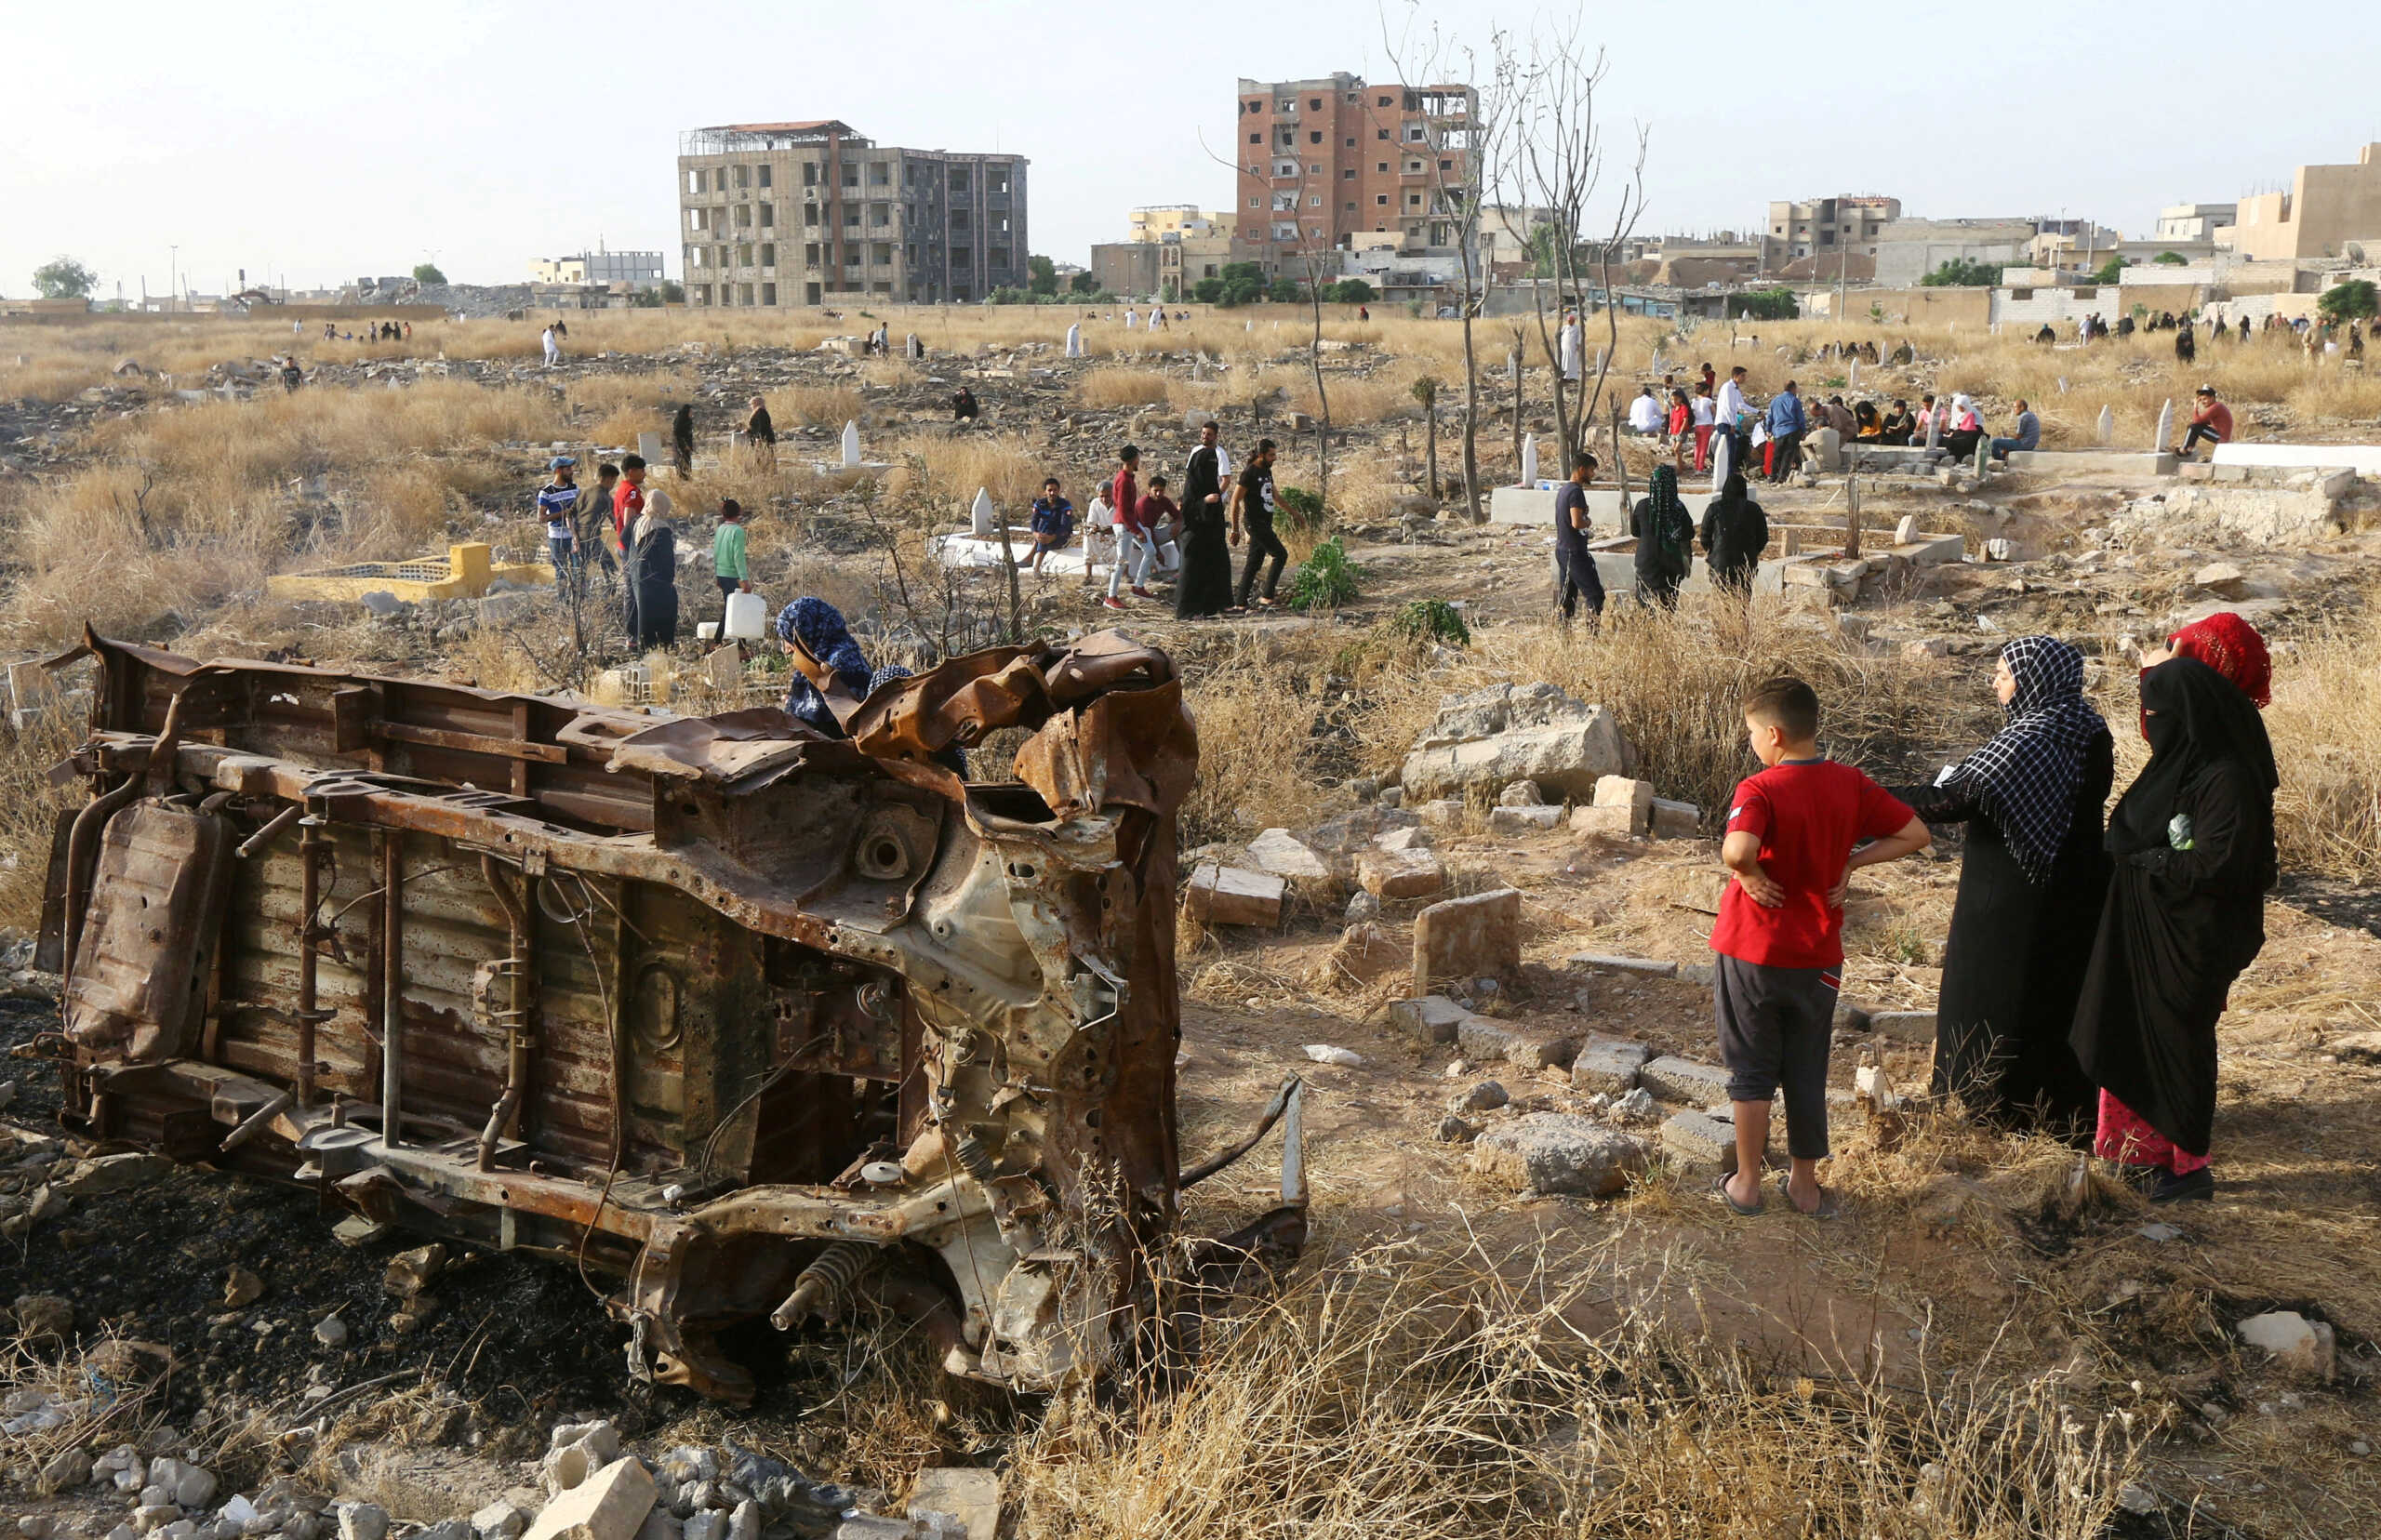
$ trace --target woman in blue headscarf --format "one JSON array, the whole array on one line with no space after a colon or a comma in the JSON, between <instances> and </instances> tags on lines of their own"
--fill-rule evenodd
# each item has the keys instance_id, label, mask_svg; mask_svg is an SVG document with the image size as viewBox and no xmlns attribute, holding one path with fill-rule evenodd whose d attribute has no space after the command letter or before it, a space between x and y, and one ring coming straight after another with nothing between
<instances>
[{"instance_id":1,"label":"woman in blue headscarf","mask_svg":"<svg viewBox=\"0 0 2381 1540\"><path fill-rule=\"evenodd\" d=\"M845 714L866 697L871 686L871 670L836 607L814 596L805 596L783 607L776 620L776 632L795 668L784 709L801 722L830 737L845 737L842 718L831 702L841 702Z\"/></svg>"}]
</instances>

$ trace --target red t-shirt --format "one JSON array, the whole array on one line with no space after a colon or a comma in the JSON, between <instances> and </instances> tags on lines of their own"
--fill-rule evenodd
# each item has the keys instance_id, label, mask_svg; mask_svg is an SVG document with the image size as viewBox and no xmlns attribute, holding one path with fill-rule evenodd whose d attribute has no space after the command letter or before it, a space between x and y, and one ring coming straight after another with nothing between
<instances>
[{"instance_id":1,"label":"red t-shirt","mask_svg":"<svg viewBox=\"0 0 2381 1540\"><path fill-rule=\"evenodd\" d=\"M625 545L627 533L645 508L645 498L641 488L623 480L616 486L613 502L613 520L621 543Z\"/></svg>"},{"instance_id":2,"label":"red t-shirt","mask_svg":"<svg viewBox=\"0 0 2381 1540\"><path fill-rule=\"evenodd\" d=\"M1110 503L1119 524L1125 528L1137 533L1146 533L1146 523L1142 516L1134 471L1120 468L1113 477L1110 492Z\"/></svg>"},{"instance_id":3,"label":"red t-shirt","mask_svg":"<svg viewBox=\"0 0 2381 1540\"><path fill-rule=\"evenodd\" d=\"M1714 950L1749 963L1786 968L1833 968L1842 964L1842 911L1828 907L1826 897L1856 843L1898 832L1914 817L1913 811L1855 767L1824 760L1784 763L1744 779L1734 791L1724 833L1748 832L1761 836L1760 860L1766 872L1786 890L1783 905L1771 909L1755 903L1735 881L1728 883L1709 944Z\"/></svg>"},{"instance_id":4,"label":"red t-shirt","mask_svg":"<svg viewBox=\"0 0 2381 1540\"><path fill-rule=\"evenodd\" d=\"M2191 421L2193 425L2202 425L2212 428L2218 436L2218 442L2228 443L2232 440L2234 422L2228 405L2216 400L2197 410Z\"/></svg>"}]
</instances>

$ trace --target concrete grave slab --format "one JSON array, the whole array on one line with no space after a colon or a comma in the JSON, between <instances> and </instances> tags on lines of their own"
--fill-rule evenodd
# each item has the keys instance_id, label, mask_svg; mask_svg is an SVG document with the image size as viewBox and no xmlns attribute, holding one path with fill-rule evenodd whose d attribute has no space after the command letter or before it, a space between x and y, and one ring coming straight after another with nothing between
<instances>
[{"instance_id":1,"label":"concrete grave slab","mask_svg":"<svg viewBox=\"0 0 2381 1540\"><path fill-rule=\"evenodd\" d=\"M1521 959L1521 894L1518 889L1505 888L1435 903L1422 909L1416 919L1413 944L1413 985L1417 995L1427 995L1433 979L1498 976L1519 966Z\"/></svg>"}]
</instances>

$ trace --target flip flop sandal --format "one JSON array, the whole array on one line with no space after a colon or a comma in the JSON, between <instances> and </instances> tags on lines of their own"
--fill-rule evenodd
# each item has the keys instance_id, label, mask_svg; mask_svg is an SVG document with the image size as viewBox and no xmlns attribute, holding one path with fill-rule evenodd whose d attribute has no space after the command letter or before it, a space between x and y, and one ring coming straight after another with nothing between
<instances>
[{"instance_id":1,"label":"flip flop sandal","mask_svg":"<svg viewBox=\"0 0 2381 1540\"><path fill-rule=\"evenodd\" d=\"M1821 1221L1831 1221L1841 1218L1843 1211L1835 1194L1821 1185L1819 1203L1815 1210L1804 1215L1791 1198L1789 1175L1781 1173L1778 1178L1778 1186L1789 1207L1802 1216Z\"/></svg>"},{"instance_id":2,"label":"flip flop sandal","mask_svg":"<svg viewBox=\"0 0 2381 1540\"><path fill-rule=\"evenodd\" d=\"M1740 1204L1728 1190L1726 1184L1732 1173L1723 1172L1714 1180L1712 1189L1733 1214L1740 1217L1756 1217L1763 1212L1764 1203L1757 1202L1749 1206Z\"/></svg>"}]
</instances>

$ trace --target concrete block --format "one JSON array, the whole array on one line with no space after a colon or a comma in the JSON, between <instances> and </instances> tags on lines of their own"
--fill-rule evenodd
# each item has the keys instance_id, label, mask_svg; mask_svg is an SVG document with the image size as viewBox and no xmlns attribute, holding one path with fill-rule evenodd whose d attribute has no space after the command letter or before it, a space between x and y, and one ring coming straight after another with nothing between
<instances>
[{"instance_id":1,"label":"concrete block","mask_svg":"<svg viewBox=\"0 0 2381 1540\"><path fill-rule=\"evenodd\" d=\"M1633 838L1636 832L1634 809L1627 807L1603 807L1590 805L1574 808L1568 825L1571 833L1582 835L1602 835L1617 839Z\"/></svg>"},{"instance_id":2,"label":"concrete block","mask_svg":"<svg viewBox=\"0 0 2381 1540\"><path fill-rule=\"evenodd\" d=\"M1522 806L1497 806L1490 809L1489 821L1491 831L1509 834L1525 834L1547 831L1556 828L1563 822L1563 809L1560 805L1540 804Z\"/></svg>"},{"instance_id":3,"label":"concrete block","mask_svg":"<svg viewBox=\"0 0 2381 1540\"><path fill-rule=\"evenodd\" d=\"M1268 829L1248 844L1249 862L1257 870L1305 886L1311 884L1328 885L1333 875L1330 864L1321 854L1283 829Z\"/></svg>"},{"instance_id":4,"label":"concrete block","mask_svg":"<svg viewBox=\"0 0 2381 1540\"><path fill-rule=\"evenodd\" d=\"M1442 995L1426 995L1420 998L1391 1002L1388 1012L1391 1027L1424 1044L1442 1044L1456 1042L1459 1024L1471 1014L1453 1001Z\"/></svg>"},{"instance_id":5,"label":"concrete block","mask_svg":"<svg viewBox=\"0 0 2381 1540\"><path fill-rule=\"evenodd\" d=\"M1397 899L1425 896L1446 886L1446 873L1443 863L1428 851L1386 851L1376 848L1362 852L1357 858L1357 873L1360 885L1382 899Z\"/></svg>"},{"instance_id":6,"label":"concrete block","mask_svg":"<svg viewBox=\"0 0 2381 1540\"><path fill-rule=\"evenodd\" d=\"M1678 965L1675 962L1616 955L1584 952L1569 955L1565 961L1572 965L1592 967L1655 977L1675 977L1678 972Z\"/></svg>"},{"instance_id":7,"label":"concrete block","mask_svg":"<svg viewBox=\"0 0 2381 1540\"><path fill-rule=\"evenodd\" d=\"M1271 874L1204 862L1195 867L1188 894L1188 908L1192 918L1207 924L1278 925L1286 885L1283 879Z\"/></svg>"},{"instance_id":8,"label":"concrete block","mask_svg":"<svg viewBox=\"0 0 2381 1540\"><path fill-rule=\"evenodd\" d=\"M1918 1044L1932 1044L1936 1036L1936 1013L1933 1011L1891 1011L1869 1013L1865 1029L1890 1037L1901 1042Z\"/></svg>"},{"instance_id":9,"label":"concrete block","mask_svg":"<svg viewBox=\"0 0 2381 1540\"><path fill-rule=\"evenodd\" d=\"M1518 889L1505 888L1433 904L1421 910L1414 923L1413 968L1415 994L1426 997L1433 979L1499 976L1519 966L1521 959L1521 895Z\"/></svg>"},{"instance_id":10,"label":"concrete block","mask_svg":"<svg viewBox=\"0 0 2381 1540\"><path fill-rule=\"evenodd\" d=\"M1691 1109L1676 1112L1661 1124L1660 1136L1664 1150L1684 1164L1731 1173L1736 1168L1734 1125L1724 1116Z\"/></svg>"},{"instance_id":11,"label":"concrete block","mask_svg":"<svg viewBox=\"0 0 2381 1540\"><path fill-rule=\"evenodd\" d=\"M1549 1194L1603 1197L1617 1193L1648 1166L1649 1152L1644 1140L1576 1115L1539 1111L1482 1135L1473 1147L1471 1161L1474 1171L1502 1179L1516 1188Z\"/></svg>"},{"instance_id":12,"label":"concrete block","mask_svg":"<svg viewBox=\"0 0 2381 1540\"><path fill-rule=\"evenodd\" d=\"M1466 1059L1476 1062L1505 1062L1530 1072L1570 1065L1577 1051L1577 1038L1566 1034L1542 1031L1521 1025L1468 1014L1457 1025L1457 1044Z\"/></svg>"},{"instance_id":13,"label":"concrete block","mask_svg":"<svg viewBox=\"0 0 2381 1540\"><path fill-rule=\"evenodd\" d=\"M1631 834L1643 834L1649 830L1656 794L1652 782L1617 776L1604 776L1597 781L1593 795L1593 805L1600 808L1625 807L1630 812Z\"/></svg>"},{"instance_id":14,"label":"concrete block","mask_svg":"<svg viewBox=\"0 0 2381 1540\"><path fill-rule=\"evenodd\" d=\"M1728 1103L1728 1071L1723 1068L1667 1055L1646 1062L1639 1070L1639 1082L1659 1098L1704 1109Z\"/></svg>"},{"instance_id":15,"label":"concrete block","mask_svg":"<svg viewBox=\"0 0 2381 1540\"><path fill-rule=\"evenodd\" d=\"M1651 834L1656 839L1678 839L1694 838L1699 833L1702 813L1698 805L1682 801L1655 798L1651 809Z\"/></svg>"},{"instance_id":16,"label":"concrete block","mask_svg":"<svg viewBox=\"0 0 2381 1540\"><path fill-rule=\"evenodd\" d=\"M529 1526L522 1540L632 1540L656 1500L655 1480L635 1457L624 1455L554 1498Z\"/></svg>"},{"instance_id":17,"label":"concrete block","mask_svg":"<svg viewBox=\"0 0 2381 1540\"><path fill-rule=\"evenodd\" d=\"M1641 1068L1654 1055L1647 1045L1630 1041L1590 1035L1580 1045L1572 1063L1571 1082L1576 1091L1619 1095L1636 1087Z\"/></svg>"},{"instance_id":18,"label":"concrete block","mask_svg":"<svg viewBox=\"0 0 2381 1540\"><path fill-rule=\"evenodd\" d=\"M937 1467L922 1470L915 1479L906 1512L914 1520L935 1512L958 1518L967 1540L996 1540L1001 1516L1001 1479L995 1470L977 1468Z\"/></svg>"}]
</instances>

